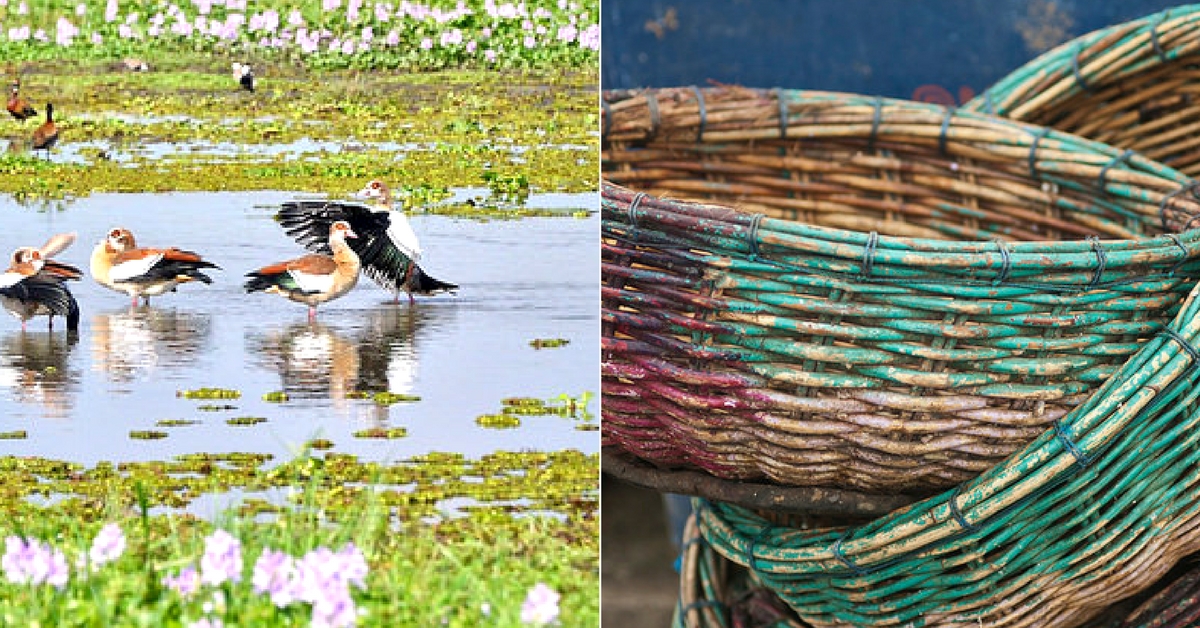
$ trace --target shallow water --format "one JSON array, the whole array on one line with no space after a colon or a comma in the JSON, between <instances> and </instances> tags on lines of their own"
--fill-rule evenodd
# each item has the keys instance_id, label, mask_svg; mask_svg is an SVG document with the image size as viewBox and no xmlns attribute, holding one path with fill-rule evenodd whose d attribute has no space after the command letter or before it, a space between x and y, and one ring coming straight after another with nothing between
<instances>
[{"instance_id":1,"label":"shallow water","mask_svg":"<svg viewBox=\"0 0 1200 628\"><path fill-rule=\"evenodd\" d=\"M189 285L132 309L127 296L103 288L89 278L71 285L84 313L78 339L68 339L61 320L47 333L45 318L34 319L24 334L13 317L0 318L0 432L27 430L27 440L0 440L0 454L35 455L78 461L164 459L180 453L266 452L287 459L315 436L332 440L335 452L356 454L365 460L397 460L432 451L452 451L472 457L498 450L599 450L598 432L577 430L578 420L556 416L522 416L520 428L501 430L477 426L476 417L501 412L504 397L552 398L598 391L598 258L595 247L598 218L551 217L485 221L418 214L411 219L426 252L422 267L434 277L460 284L459 294L392 303L391 296L364 277L353 292L320 308L316 325L306 322L306 307L266 293L245 294L241 288L244 272L304 253L270 218L280 202L299 195L283 192L102 194L76 200L63 211L37 211L0 197L6 231L0 241L0 253L21 245L40 245L55 232L76 231L79 240L56 259L85 268L93 245L114 225L130 227L142 246L176 246L198 252L221 266L212 285ZM596 194L558 194L532 197L529 205L570 211L598 206ZM346 395L354 390L415 394L420 400L385 406ZM186 399L176 393L206 386L240 390L239 399ZM407 428L407 437L389 440L356 438L351 433L374 426ZM130 431L158 429L169 435L160 441L131 439ZM530 340L567 338L566 347L534 349ZM227 419L250 416L268 419L253 426L229 426ZM157 427L162 419L196 420L191 426ZM264 401L264 393L286 391L286 403ZM594 400L586 410L597 414Z\"/></svg>"}]
</instances>

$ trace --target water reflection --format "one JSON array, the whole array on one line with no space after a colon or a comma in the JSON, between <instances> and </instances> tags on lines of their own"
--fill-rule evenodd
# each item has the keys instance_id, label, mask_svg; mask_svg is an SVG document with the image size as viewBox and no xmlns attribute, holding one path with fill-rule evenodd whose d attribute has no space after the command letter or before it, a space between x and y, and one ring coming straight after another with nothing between
<instances>
[{"instance_id":1,"label":"water reflection","mask_svg":"<svg viewBox=\"0 0 1200 628\"><path fill-rule=\"evenodd\" d=\"M202 313L186 312L147 306L143 306L118 312L96 314L91 320L91 344L93 355L93 368L105 372L111 380L122 382L132 381L141 375L163 368L187 367L207 346L211 332L211 315Z\"/></svg>"},{"instance_id":2,"label":"water reflection","mask_svg":"<svg viewBox=\"0 0 1200 628\"><path fill-rule=\"evenodd\" d=\"M283 390L292 399L330 399L341 407L351 392L375 393L385 391L408 394L415 392L419 365L418 338L426 328L437 327L443 316L439 313L453 308L406 307L384 304L365 312L360 325L349 329L341 329L319 322L311 323L301 322L264 332L258 331L246 332L247 349L259 366L279 373Z\"/></svg>"},{"instance_id":3,"label":"water reflection","mask_svg":"<svg viewBox=\"0 0 1200 628\"><path fill-rule=\"evenodd\" d=\"M17 402L39 406L41 415L48 418L68 418L73 410L74 395L79 386L80 374L77 369L69 368L68 356L78 341L78 334L18 332L4 337L0 344L0 386L10 390L10 397Z\"/></svg>"}]
</instances>

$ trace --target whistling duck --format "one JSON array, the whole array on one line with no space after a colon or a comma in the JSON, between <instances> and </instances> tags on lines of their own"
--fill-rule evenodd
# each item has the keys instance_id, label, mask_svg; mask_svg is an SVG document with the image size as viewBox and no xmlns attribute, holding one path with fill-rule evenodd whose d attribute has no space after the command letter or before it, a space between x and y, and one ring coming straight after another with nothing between
<instances>
[{"instance_id":1,"label":"whistling duck","mask_svg":"<svg viewBox=\"0 0 1200 628\"><path fill-rule=\"evenodd\" d=\"M308 318L310 322L315 321L317 305L344 295L356 285L360 269L360 259L345 239L358 237L347 221L335 221L329 228L327 244L332 255L312 254L267 266L247 274L246 292L262 291L280 294L290 300L309 305Z\"/></svg>"},{"instance_id":2,"label":"whistling duck","mask_svg":"<svg viewBox=\"0 0 1200 628\"><path fill-rule=\"evenodd\" d=\"M394 294L394 302L398 300L400 290L407 292L411 304L414 294L430 295L442 292L452 292L458 289L458 285L434 279L420 268L421 248L404 212L393 209L389 188L382 182L375 179L358 192L357 196L375 201L369 206L359 204L321 201L294 201L284 203L277 217L289 235L310 250L317 252L327 252L323 243L331 223L338 220L346 220L361 238L351 246L361 259L364 273L379 285Z\"/></svg>"},{"instance_id":3,"label":"whistling duck","mask_svg":"<svg viewBox=\"0 0 1200 628\"><path fill-rule=\"evenodd\" d=\"M39 250L28 247L14 251L12 264L0 277L0 303L21 322L22 330L26 329L26 322L34 316L45 315L49 317L49 328L53 330L53 316L58 315L66 317L69 331L78 330L80 312L77 303L63 281L66 277L59 275L57 271L48 270ZM61 268L78 270L64 264L57 264Z\"/></svg>"},{"instance_id":4,"label":"whistling duck","mask_svg":"<svg viewBox=\"0 0 1200 628\"><path fill-rule=\"evenodd\" d=\"M139 248L136 244L133 234L126 228L113 228L95 247L91 256L90 269L93 278L102 285L116 291L128 294L132 297L131 306L136 306L138 297L142 297L148 306L150 297L174 291L179 284L195 281L211 284L213 279L204 274L203 269L220 267L203 259L196 253L175 248Z\"/></svg>"},{"instance_id":5,"label":"whistling duck","mask_svg":"<svg viewBox=\"0 0 1200 628\"><path fill-rule=\"evenodd\" d=\"M238 81L242 89L246 90L250 92L254 92L254 76L250 65L236 62L232 64L233 75L234 79Z\"/></svg>"},{"instance_id":6,"label":"whistling duck","mask_svg":"<svg viewBox=\"0 0 1200 628\"><path fill-rule=\"evenodd\" d=\"M37 115L36 110L24 99L19 96L20 83L19 79L14 79L11 85L11 94L7 104L7 109L14 119L21 121Z\"/></svg>"},{"instance_id":7,"label":"whistling duck","mask_svg":"<svg viewBox=\"0 0 1200 628\"><path fill-rule=\"evenodd\" d=\"M46 121L34 131L32 139L32 148L35 150L46 150L48 155L50 150L58 140L59 134L58 129L53 120L53 105L47 102L46 109Z\"/></svg>"}]
</instances>

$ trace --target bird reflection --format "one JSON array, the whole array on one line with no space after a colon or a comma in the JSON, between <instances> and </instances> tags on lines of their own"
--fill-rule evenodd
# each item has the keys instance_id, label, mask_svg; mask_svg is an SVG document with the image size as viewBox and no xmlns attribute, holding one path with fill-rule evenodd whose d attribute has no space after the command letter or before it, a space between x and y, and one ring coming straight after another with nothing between
<instances>
[{"instance_id":1,"label":"bird reflection","mask_svg":"<svg viewBox=\"0 0 1200 628\"><path fill-rule=\"evenodd\" d=\"M211 333L211 316L207 314L152 308L144 306L116 312L96 314L91 321L93 361L96 368L105 372L115 381L131 381L140 374L157 369L188 366L204 348Z\"/></svg>"},{"instance_id":2,"label":"bird reflection","mask_svg":"<svg viewBox=\"0 0 1200 628\"><path fill-rule=\"evenodd\" d=\"M65 418L69 416L73 407L73 397L79 387L80 373L68 367L68 356L78 341L78 334L34 333L21 332L6 336L0 343L0 387L11 389L11 397L17 402L42 406L46 418Z\"/></svg>"},{"instance_id":3,"label":"bird reflection","mask_svg":"<svg viewBox=\"0 0 1200 628\"><path fill-rule=\"evenodd\" d=\"M294 399L332 399L338 407L355 393L387 392L410 394L415 392L419 359L416 340L425 323L433 319L423 308L386 306L367 312L362 325L349 330L339 329L319 322L294 324L266 332L247 332L248 351L255 356L258 364L280 374L284 392ZM386 418L386 406L380 408L382 418Z\"/></svg>"}]
</instances>

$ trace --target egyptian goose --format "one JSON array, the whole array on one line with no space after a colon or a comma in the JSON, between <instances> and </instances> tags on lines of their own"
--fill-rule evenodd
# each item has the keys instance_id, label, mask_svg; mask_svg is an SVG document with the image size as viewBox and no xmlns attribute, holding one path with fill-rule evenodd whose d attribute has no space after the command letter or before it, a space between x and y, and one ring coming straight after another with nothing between
<instances>
[{"instance_id":1,"label":"egyptian goose","mask_svg":"<svg viewBox=\"0 0 1200 628\"><path fill-rule=\"evenodd\" d=\"M308 318L310 322L315 321L317 305L344 295L356 285L360 269L360 259L345 239L358 237L347 221L337 221L330 225L327 244L332 255L312 254L267 266L247 274L249 278L244 285L247 292L263 291L280 294L290 300L309 305Z\"/></svg>"},{"instance_id":2,"label":"egyptian goose","mask_svg":"<svg viewBox=\"0 0 1200 628\"><path fill-rule=\"evenodd\" d=\"M35 130L32 137L32 148L35 150L46 150L48 155L50 150L55 144L59 137L59 131L53 120L53 105L47 102L46 109L46 121Z\"/></svg>"},{"instance_id":3,"label":"egyptian goose","mask_svg":"<svg viewBox=\"0 0 1200 628\"><path fill-rule=\"evenodd\" d=\"M129 294L132 298L131 306L136 306L140 296L148 306L150 297L174 291L179 284L195 281L211 284L213 279L204 274L203 269L220 267L203 259L196 253L175 248L141 248L137 246L133 234L126 228L113 228L94 248L90 261L91 275L98 283L113 290Z\"/></svg>"},{"instance_id":4,"label":"egyptian goose","mask_svg":"<svg viewBox=\"0 0 1200 628\"><path fill-rule=\"evenodd\" d=\"M44 315L49 317L49 328L53 330L53 316L58 315L66 318L69 331L77 330L80 316L78 305L64 282L64 278L54 271L48 270L39 250L25 247L14 252L13 261L5 272L0 275L0 303L21 322L22 330L26 329L27 320L35 316ZM64 269L73 268L64 264L57 264Z\"/></svg>"},{"instance_id":5,"label":"egyptian goose","mask_svg":"<svg viewBox=\"0 0 1200 628\"><path fill-rule=\"evenodd\" d=\"M7 104L7 109L14 119L21 121L36 116L37 112L27 101L19 96L20 83L19 79L14 79L11 85L11 94Z\"/></svg>"},{"instance_id":6,"label":"egyptian goose","mask_svg":"<svg viewBox=\"0 0 1200 628\"><path fill-rule=\"evenodd\" d=\"M379 285L393 294L396 302L401 290L407 293L411 304L414 294L430 295L442 292L452 292L458 289L457 285L435 279L420 269L421 249L419 242L404 213L393 209L390 191L382 181L373 180L357 193L358 197L373 200L371 205L325 201L299 201L285 202L276 217L284 227L287 234L313 252L328 253L324 243L331 223L341 220L348 222L360 238L351 246L361 259L364 273Z\"/></svg>"},{"instance_id":7,"label":"egyptian goose","mask_svg":"<svg viewBox=\"0 0 1200 628\"><path fill-rule=\"evenodd\" d=\"M242 89L250 92L254 92L254 76L250 65L236 62L232 64L233 75L234 79L238 81Z\"/></svg>"}]
</instances>

